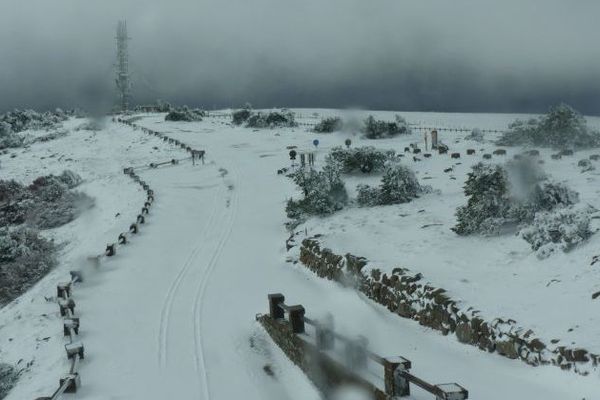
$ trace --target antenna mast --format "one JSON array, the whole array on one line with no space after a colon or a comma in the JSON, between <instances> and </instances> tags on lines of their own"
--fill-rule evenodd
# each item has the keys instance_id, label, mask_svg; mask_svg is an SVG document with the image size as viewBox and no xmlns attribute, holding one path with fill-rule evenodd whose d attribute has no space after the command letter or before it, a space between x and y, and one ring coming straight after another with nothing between
<instances>
[{"instance_id":1,"label":"antenna mast","mask_svg":"<svg viewBox=\"0 0 600 400\"><path fill-rule=\"evenodd\" d=\"M127 33L127 28L126 21L118 21L116 41L117 39L117 54L116 77L116 84L118 92L121 112L126 112L129 108L129 102L131 86L129 71L128 40L130 40Z\"/></svg>"}]
</instances>

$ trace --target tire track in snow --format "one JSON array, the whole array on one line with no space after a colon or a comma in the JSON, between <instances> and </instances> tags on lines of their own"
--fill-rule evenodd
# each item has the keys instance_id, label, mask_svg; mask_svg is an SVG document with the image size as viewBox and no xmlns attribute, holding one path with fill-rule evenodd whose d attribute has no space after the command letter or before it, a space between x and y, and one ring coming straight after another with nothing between
<instances>
[{"instance_id":1,"label":"tire track in snow","mask_svg":"<svg viewBox=\"0 0 600 400\"><path fill-rule=\"evenodd\" d=\"M207 234L211 232L216 221L217 209L217 201L223 191L222 187L214 193L211 209L212 211L209 217L208 223L204 227L199 237L197 244L189 254L186 260L171 284L164 299L159 324L159 333L157 341L158 352L157 350L159 368L166 367L168 352L168 331L171 313L176 295L178 293L182 283L198 253L202 250Z\"/></svg>"},{"instance_id":2,"label":"tire track in snow","mask_svg":"<svg viewBox=\"0 0 600 400\"><path fill-rule=\"evenodd\" d=\"M194 329L195 363L196 371L202 374L203 382L204 400L208 400L211 398L208 383L208 376L205 363L203 343L201 333L202 326L201 322L203 301L205 294L207 285L225 246L231 236L239 207L238 196L238 189L234 186L232 190L232 194L230 203L231 212L225 229L221 237L218 245L210 260L198 285L194 301L194 306L192 311L194 320ZM237 176L236 166L232 167L235 173L233 179Z\"/></svg>"}]
</instances>

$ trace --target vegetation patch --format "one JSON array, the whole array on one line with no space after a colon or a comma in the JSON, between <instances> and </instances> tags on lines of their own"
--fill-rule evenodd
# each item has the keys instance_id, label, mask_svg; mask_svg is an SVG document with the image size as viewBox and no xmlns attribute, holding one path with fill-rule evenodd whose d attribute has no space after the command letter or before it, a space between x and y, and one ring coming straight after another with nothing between
<instances>
[{"instance_id":1,"label":"vegetation patch","mask_svg":"<svg viewBox=\"0 0 600 400\"><path fill-rule=\"evenodd\" d=\"M527 121L517 120L509 125L509 129L497 142L498 145L506 146L529 145L562 149L567 148L580 149L585 148L596 147L600 145L600 133L589 128L586 123L585 118L578 112L571 107L565 104L561 104L550 108L547 114L539 118L533 118Z\"/></svg>"}]
</instances>

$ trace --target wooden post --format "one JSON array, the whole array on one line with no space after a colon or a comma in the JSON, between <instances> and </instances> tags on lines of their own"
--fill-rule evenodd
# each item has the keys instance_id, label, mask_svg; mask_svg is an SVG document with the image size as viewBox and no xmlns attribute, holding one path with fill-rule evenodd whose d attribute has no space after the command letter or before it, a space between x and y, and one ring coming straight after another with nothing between
<instances>
[{"instance_id":1,"label":"wooden post","mask_svg":"<svg viewBox=\"0 0 600 400\"><path fill-rule=\"evenodd\" d=\"M284 304L285 297L280 292L275 294L268 294L269 303L269 307L270 317L274 319L284 319L284 310L279 306Z\"/></svg>"},{"instance_id":2,"label":"wooden post","mask_svg":"<svg viewBox=\"0 0 600 400\"><path fill-rule=\"evenodd\" d=\"M405 397L410 395L410 390L409 381L400 373L403 371L409 371L411 367L411 362L403 357L389 357L384 359L384 371L385 393L390 396Z\"/></svg>"},{"instance_id":3,"label":"wooden post","mask_svg":"<svg viewBox=\"0 0 600 400\"><path fill-rule=\"evenodd\" d=\"M67 385L65 390L63 391L66 393L76 393L80 386L81 386L81 382L80 377L78 373L75 373L66 375L62 378L60 378L59 382L59 386L61 387L65 384Z\"/></svg>"},{"instance_id":4,"label":"wooden post","mask_svg":"<svg viewBox=\"0 0 600 400\"><path fill-rule=\"evenodd\" d=\"M304 307L301 305L296 305L288 307L289 319L291 325L293 333L305 333L305 328L304 317L305 311Z\"/></svg>"},{"instance_id":5,"label":"wooden post","mask_svg":"<svg viewBox=\"0 0 600 400\"><path fill-rule=\"evenodd\" d=\"M71 329L76 333L74 334L79 334L79 330L80 320L78 317L69 317L64 319L63 324L63 330L64 336L70 336L71 334Z\"/></svg>"},{"instance_id":6,"label":"wooden post","mask_svg":"<svg viewBox=\"0 0 600 400\"><path fill-rule=\"evenodd\" d=\"M455 383L448 383L446 384L441 384L435 385L439 392L436 396L436 400L464 400L468 398L468 391L461 386Z\"/></svg>"}]
</instances>

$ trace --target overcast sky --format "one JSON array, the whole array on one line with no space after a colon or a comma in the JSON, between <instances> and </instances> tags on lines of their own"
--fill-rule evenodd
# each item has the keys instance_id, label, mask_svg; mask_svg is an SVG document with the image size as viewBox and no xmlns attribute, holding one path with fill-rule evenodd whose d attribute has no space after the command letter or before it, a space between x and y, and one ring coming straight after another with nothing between
<instances>
[{"instance_id":1,"label":"overcast sky","mask_svg":"<svg viewBox=\"0 0 600 400\"><path fill-rule=\"evenodd\" d=\"M160 98L176 103L208 108L238 106L248 101L256 107L356 107L397 110L531 112L544 111L550 105L564 100L587 114L600 114L600 0L591 0L263 0L0 0L0 111L25 107L41 109L93 104L114 96L115 29L118 19L127 19L130 36L130 60L135 102L148 102Z\"/></svg>"}]
</instances>

